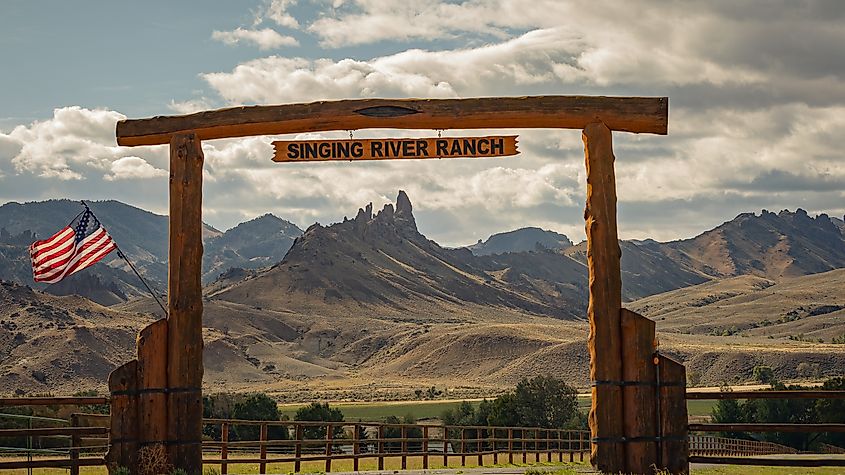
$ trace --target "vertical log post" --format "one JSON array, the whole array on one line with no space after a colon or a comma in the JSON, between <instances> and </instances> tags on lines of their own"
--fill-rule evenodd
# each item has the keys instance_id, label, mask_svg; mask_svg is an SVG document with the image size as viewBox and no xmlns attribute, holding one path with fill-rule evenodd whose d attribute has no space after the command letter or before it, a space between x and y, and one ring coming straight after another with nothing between
<instances>
[{"instance_id":1,"label":"vertical log post","mask_svg":"<svg viewBox=\"0 0 845 475\"><path fill-rule=\"evenodd\" d=\"M490 431L490 441L491 449L493 453L493 464L496 465L498 464L498 454L496 446L496 429L493 427L487 430Z\"/></svg>"},{"instance_id":2,"label":"vertical log post","mask_svg":"<svg viewBox=\"0 0 845 475\"><path fill-rule=\"evenodd\" d=\"M466 435L465 428L461 428L461 466L464 467L466 463Z\"/></svg>"},{"instance_id":3,"label":"vertical log post","mask_svg":"<svg viewBox=\"0 0 845 475\"><path fill-rule=\"evenodd\" d=\"M228 464L226 461L228 458L228 451L229 429L229 425L226 421L221 424L221 475L227 475L228 471Z\"/></svg>"},{"instance_id":4,"label":"vertical log post","mask_svg":"<svg viewBox=\"0 0 845 475\"><path fill-rule=\"evenodd\" d=\"M533 445L535 458L535 462L539 464L540 458L539 436L539 432L536 428L533 432L534 436L534 441Z\"/></svg>"},{"instance_id":5,"label":"vertical log post","mask_svg":"<svg viewBox=\"0 0 845 475\"><path fill-rule=\"evenodd\" d=\"M689 473L689 453L688 418L686 402L686 375L684 366L661 354L658 359L658 369L660 406L661 410L660 419L661 440L660 455L661 463L658 468L663 468L673 475L684 475Z\"/></svg>"},{"instance_id":6,"label":"vertical log post","mask_svg":"<svg viewBox=\"0 0 845 475\"><path fill-rule=\"evenodd\" d=\"M360 425L355 424L353 430L353 471L358 472L359 470L360 439L361 434Z\"/></svg>"},{"instance_id":7,"label":"vertical log post","mask_svg":"<svg viewBox=\"0 0 845 475\"><path fill-rule=\"evenodd\" d=\"M623 349L623 380L640 383L623 387L624 418L625 437L629 440L625 448L626 460L626 470L631 473L651 473L657 464L657 401L654 386L656 382L656 367L653 360L656 349L655 322L626 309L621 309L621 322L622 336L625 342Z\"/></svg>"},{"instance_id":8,"label":"vertical log post","mask_svg":"<svg viewBox=\"0 0 845 475\"><path fill-rule=\"evenodd\" d=\"M71 459L70 471L70 475L80 475L79 463L81 440L81 436L75 431L71 437L71 447L69 451L70 461ZM73 413L70 417L71 427L79 427L79 414Z\"/></svg>"},{"instance_id":9,"label":"vertical log post","mask_svg":"<svg viewBox=\"0 0 845 475\"><path fill-rule=\"evenodd\" d=\"M477 456L477 464L479 467L483 466L483 434L482 429L476 427L476 449L478 453Z\"/></svg>"},{"instance_id":10,"label":"vertical log post","mask_svg":"<svg viewBox=\"0 0 845 475\"><path fill-rule=\"evenodd\" d=\"M621 253L618 241L616 215L616 190L611 130L602 123L593 123L584 128L582 135L585 151L587 178L587 192L585 216L588 247L587 256L589 272L589 297L588 315L590 326L588 345L590 357L590 373L592 384L592 404L589 416L589 421L592 437L591 464L601 471L612 473L625 472L625 450L622 440L624 435L622 393L620 383L622 376L622 352L620 319L621 301L621 274L620 263Z\"/></svg>"},{"instance_id":11,"label":"vertical log post","mask_svg":"<svg viewBox=\"0 0 845 475\"><path fill-rule=\"evenodd\" d=\"M332 453L333 429L333 425L328 423L326 430L326 440L325 453L326 457L325 464L325 472L327 473L331 472Z\"/></svg>"},{"instance_id":12,"label":"vertical log post","mask_svg":"<svg viewBox=\"0 0 845 475\"><path fill-rule=\"evenodd\" d=\"M509 464L513 464L513 430L512 428L508 428L508 462Z\"/></svg>"},{"instance_id":13,"label":"vertical log post","mask_svg":"<svg viewBox=\"0 0 845 475\"><path fill-rule=\"evenodd\" d=\"M423 426L423 441L422 443L423 459L422 461L423 469L428 469L428 458L429 446L428 442L429 432L429 426Z\"/></svg>"},{"instance_id":14,"label":"vertical log post","mask_svg":"<svg viewBox=\"0 0 845 475\"><path fill-rule=\"evenodd\" d=\"M401 469L406 471L407 465L407 454L408 450L407 437L407 428L404 424L400 428L400 434L401 440L400 444L401 458Z\"/></svg>"},{"instance_id":15,"label":"vertical log post","mask_svg":"<svg viewBox=\"0 0 845 475\"><path fill-rule=\"evenodd\" d=\"M295 450L294 473L301 473L302 444L303 436L303 429L301 424L295 424Z\"/></svg>"},{"instance_id":16,"label":"vertical log post","mask_svg":"<svg viewBox=\"0 0 845 475\"><path fill-rule=\"evenodd\" d=\"M443 462L444 468L448 468L448 458L449 436L448 438L449 432L449 428L445 426L443 428Z\"/></svg>"},{"instance_id":17,"label":"vertical log post","mask_svg":"<svg viewBox=\"0 0 845 475\"><path fill-rule=\"evenodd\" d=\"M266 464L267 452L268 430L268 426L265 422L260 425L259 443L260 445L260 451L259 455L262 460L259 465L259 473L263 475L266 473L266 469L267 463Z\"/></svg>"},{"instance_id":18,"label":"vertical log post","mask_svg":"<svg viewBox=\"0 0 845 475\"><path fill-rule=\"evenodd\" d=\"M136 341L138 361L139 408L139 438L142 446L166 443L167 436L168 416L166 391L167 383L167 320L162 319L152 323L140 331Z\"/></svg>"},{"instance_id":19,"label":"vertical log post","mask_svg":"<svg viewBox=\"0 0 845 475\"><path fill-rule=\"evenodd\" d=\"M189 474L202 473L201 439L203 410L201 389L203 373L202 348L202 315L203 311L201 278L202 244L202 223L201 219L203 154L200 141L193 133L173 134L170 145L170 184L168 302L167 330L168 334L167 370L168 402L168 441L172 463L175 468L182 468Z\"/></svg>"},{"instance_id":20,"label":"vertical log post","mask_svg":"<svg viewBox=\"0 0 845 475\"><path fill-rule=\"evenodd\" d=\"M384 426L379 424L377 433L378 435L377 449L378 451L378 470L384 470Z\"/></svg>"},{"instance_id":21,"label":"vertical log post","mask_svg":"<svg viewBox=\"0 0 845 475\"><path fill-rule=\"evenodd\" d=\"M137 376L138 360L133 360L112 371L109 376L110 404L110 447L106 457L110 470L122 467L129 469L131 473L137 473L138 431Z\"/></svg>"},{"instance_id":22,"label":"vertical log post","mask_svg":"<svg viewBox=\"0 0 845 475\"><path fill-rule=\"evenodd\" d=\"M523 464L527 463L527 449L525 435L525 429L520 429L520 443L522 451L522 462Z\"/></svg>"}]
</instances>

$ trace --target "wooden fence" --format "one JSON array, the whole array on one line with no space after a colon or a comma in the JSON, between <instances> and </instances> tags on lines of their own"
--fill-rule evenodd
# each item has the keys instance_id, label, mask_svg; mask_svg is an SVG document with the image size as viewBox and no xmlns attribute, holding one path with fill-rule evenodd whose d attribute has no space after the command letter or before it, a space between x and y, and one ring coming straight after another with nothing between
<instances>
[{"instance_id":1,"label":"wooden fence","mask_svg":"<svg viewBox=\"0 0 845 475\"><path fill-rule=\"evenodd\" d=\"M798 450L787 446L771 442L753 440L697 435L690 435L689 440L690 456L753 456L783 454L797 454Z\"/></svg>"},{"instance_id":2,"label":"wooden fence","mask_svg":"<svg viewBox=\"0 0 845 475\"><path fill-rule=\"evenodd\" d=\"M503 463L526 463L575 461L576 453L580 462L589 450L589 431L563 430L526 427L458 426L359 422L252 421L217 419L204 419L206 431L213 427L220 440L203 442L203 465L219 465L221 474L226 474L231 464L259 464L259 473L266 473L267 465L274 463L293 463L293 472L300 472L304 462L324 462L324 472L331 472L334 460L352 460L351 470L358 471L362 459L375 459L378 470L384 470L386 458L399 458L400 469L407 469L409 456L420 459L422 469L429 469L436 459L442 466L457 465L466 466L468 458L483 466L486 458L494 464ZM258 440L232 440L233 428L258 427ZM282 436L271 437L271 431Z\"/></svg>"},{"instance_id":3,"label":"wooden fence","mask_svg":"<svg viewBox=\"0 0 845 475\"><path fill-rule=\"evenodd\" d=\"M770 466L797 466L810 467L833 466L845 466L845 459L816 457L765 458L757 456L747 456L759 454L742 454L738 456L717 453L691 455L689 459L690 463L724 464ZM758 423L690 423L689 432L748 432L752 433L769 432L797 432L806 433L845 432L845 423L813 424ZM765 390L763 391L728 391L708 393L702 392L689 392L685 395L688 400L757 399L845 399L845 391L833 390Z\"/></svg>"},{"instance_id":4,"label":"wooden fence","mask_svg":"<svg viewBox=\"0 0 845 475\"><path fill-rule=\"evenodd\" d=\"M0 439L9 438L24 438L28 440L28 447L16 453L23 455L23 460L8 461L0 459L0 470L44 468L66 468L70 470L71 475L78 475L80 467L106 465L102 455L108 447L109 428L103 424L97 424L97 419L109 418L108 416L73 413L65 423L67 427L52 427L9 429L0 429ZM24 406L83 406L109 403L105 397L42 397L38 398L0 398L0 413L3 407ZM32 449L32 441L46 438L67 440L66 444L50 449ZM8 455L15 455L14 447L8 447L4 452ZM42 455L35 459L31 455ZM43 455L53 455L45 459ZM57 459L55 455L64 455ZM60 420L53 420L54 424Z\"/></svg>"},{"instance_id":5,"label":"wooden fence","mask_svg":"<svg viewBox=\"0 0 845 475\"><path fill-rule=\"evenodd\" d=\"M231 464L258 464L259 473L266 473L269 463L291 463L295 472L300 472L304 463L323 462L326 472L332 471L332 461L351 460L353 470L357 471L362 460L375 460L377 467L383 471L386 459L398 459L401 469L406 469L411 457L425 469L442 461L442 466L553 462L583 461L590 448L589 431L545 429L532 427L457 426L360 422L255 421L219 419L204 419L203 465L219 466L222 474L226 474ZM59 438L67 441L55 449L41 451L31 448L20 448L14 460L0 460L0 469L67 468L72 475L78 475L80 466L106 466L104 454L108 448L109 415L72 413L68 421L52 420L67 426L57 427L0 429L0 438L16 437L34 440ZM0 408L16 406L83 406L108 403L108 399L99 397L0 398Z\"/></svg>"}]
</instances>

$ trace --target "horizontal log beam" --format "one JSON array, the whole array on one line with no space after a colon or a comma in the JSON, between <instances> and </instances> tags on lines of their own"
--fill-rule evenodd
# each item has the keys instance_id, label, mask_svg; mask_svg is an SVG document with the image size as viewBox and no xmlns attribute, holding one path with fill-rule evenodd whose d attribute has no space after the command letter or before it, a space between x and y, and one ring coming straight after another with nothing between
<instances>
[{"instance_id":1,"label":"horizontal log beam","mask_svg":"<svg viewBox=\"0 0 845 475\"><path fill-rule=\"evenodd\" d=\"M845 424L841 423L801 424L775 423L705 423L703 424L689 424L689 431L718 432L781 432L804 433L845 432Z\"/></svg>"},{"instance_id":2,"label":"horizontal log beam","mask_svg":"<svg viewBox=\"0 0 845 475\"><path fill-rule=\"evenodd\" d=\"M547 96L499 97L456 99L372 99L327 101L299 104L236 107L177 116L161 116L150 118L119 121L116 128L117 144L124 146L158 145L169 143L174 134L194 132L199 140L340 130L353 130L373 128L414 129L489 129L522 128L559 128L582 129L590 123L602 122L611 130L638 133L666 134L668 121L668 97Z\"/></svg>"},{"instance_id":3,"label":"horizontal log beam","mask_svg":"<svg viewBox=\"0 0 845 475\"><path fill-rule=\"evenodd\" d=\"M845 399L845 390L763 390L759 391L732 391L710 392L686 392L686 400L709 400L732 399Z\"/></svg>"}]
</instances>

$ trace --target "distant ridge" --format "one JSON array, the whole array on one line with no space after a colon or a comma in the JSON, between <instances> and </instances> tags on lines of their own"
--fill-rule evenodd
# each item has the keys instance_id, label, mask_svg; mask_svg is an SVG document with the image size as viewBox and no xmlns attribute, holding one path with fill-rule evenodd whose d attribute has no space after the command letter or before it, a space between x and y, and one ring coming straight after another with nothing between
<instances>
[{"instance_id":1,"label":"distant ridge","mask_svg":"<svg viewBox=\"0 0 845 475\"><path fill-rule=\"evenodd\" d=\"M480 240L475 244L466 247L476 255L502 254L509 252L521 252L543 250L558 250L565 249L573 245L572 241L565 235L535 227L526 227L512 231L493 234L485 242Z\"/></svg>"},{"instance_id":2,"label":"distant ridge","mask_svg":"<svg viewBox=\"0 0 845 475\"><path fill-rule=\"evenodd\" d=\"M0 278L46 290L57 295L79 294L102 304L109 305L147 294L141 283L124 262L114 253L108 256L100 263L53 286L45 287L32 281L28 252L28 245L36 239L50 236L73 219L83 209L78 201L62 199L23 203L11 202L0 206ZM268 214L237 226L224 233L206 224L203 229L204 251L204 282L210 282L219 274L232 267L257 268L268 266L280 260L295 239L302 231L291 223ZM86 201L120 247L152 284L162 292L166 288L167 266L167 240L168 218L118 201Z\"/></svg>"}]
</instances>

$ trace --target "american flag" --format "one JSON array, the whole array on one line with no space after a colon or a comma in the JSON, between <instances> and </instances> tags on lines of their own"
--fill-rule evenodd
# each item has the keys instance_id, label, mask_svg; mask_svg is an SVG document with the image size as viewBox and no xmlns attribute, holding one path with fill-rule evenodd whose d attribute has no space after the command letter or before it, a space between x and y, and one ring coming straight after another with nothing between
<instances>
[{"instance_id":1,"label":"american flag","mask_svg":"<svg viewBox=\"0 0 845 475\"><path fill-rule=\"evenodd\" d=\"M90 210L86 209L79 218L74 229L73 222L50 238L34 242L30 247L30 253L34 279L36 282L55 283L70 275L94 264L116 249L115 243Z\"/></svg>"}]
</instances>

